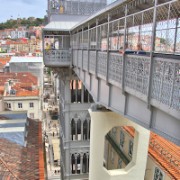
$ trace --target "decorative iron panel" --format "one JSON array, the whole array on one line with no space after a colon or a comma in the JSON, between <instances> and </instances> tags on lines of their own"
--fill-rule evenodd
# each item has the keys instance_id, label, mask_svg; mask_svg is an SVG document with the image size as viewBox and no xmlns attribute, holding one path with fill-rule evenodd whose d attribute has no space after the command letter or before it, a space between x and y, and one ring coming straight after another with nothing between
<instances>
[{"instance_id":1,"label":"decorative iron panel","mask_svg":"<svg viewBox=\"0 0 180 180\"><path fill-rule=\"evenodd\" d=\"M172 93L171 106L175 109L176 109L180 110L180 63L177 63L173 66L175 66L174 77L173 82Z\"/></svg>"},{"instance_id":2,"label":"decorative iron panel","mask_svg":"<svg viewBox=\"0 0 180 180\"><path fill-rule=\"evenodd\" d=\"M98 60L97 65L97 73L98 75L102 75L106 77L107 71L107 53L105 52L98 52L98 57L97 62Z\"/></svg>"},{"instance_id":3,"label":"decorative iron panel","mask_svg":"<svg viewBox=\"0 0 180 180\"><path fill-rule=\"evenodd\" d=\"M90 51L90 58L89 56L90 60L89 64L90 62L90 71L94 73L95 73L96 67L96 51Z\"/></svg>"},{"instance_id":4,"label":"decorative iron panel","mask_svg":"<svg viewBox=\"0 0 180 180\"><path fill-rule=\"evenodd\" d=\"M76 67L77 63L76 65L77 59L77 50L73 50L73 65L75 65Z\"/></svg>"},{"instance_id":5,"label":"decorative iron panel","mask_svg":"<svg viewBox=\"0 0 180 180\"><path fill-rule=\"evenodd\" d=\"M82 50L78 50L78 65L77 65L80 69L82 66Z\"/></svg>"},{"instance_id":6,"label":"decorative iron panel","mask_svg":"<svg viewBox=\"0 0 180 180\"><path fill-rule=\"evenodd\" d=\"M123 68L123 56L119 54L115 53L110 53L109 58L109 80L112 80L121 84L122 80Z\"/></svg>"},{"instance_id":7,"label":"decorative iron panel","mask_svg":"<svg viewBox=\"0 0 180 180\"><path fill-rule=\"evenodd\" d=\"M148 89L148 79L149 75L150 59L149 57L133 55L127 55L125 61L125 87L128 87L145 95L147 95Z\"/></svg>"},{"instance_id":8,"label":"decorative iron panel","mask_svg":"<svg viewBox=\"0 0 180 180\"><path fill-rule=\"evenodd\" d=\"M70 62L70 56L71 58L70 51L68 50L46 50L45 53L45 64L49 65L48 64L48 60L51 64L52 62L56 63L56 61L59 65L60 62Z\"/></svg>"},{"instance_id":9,"label":"decorative iron panel","mask_svg":"<svg viewBox=\"0 0 180 180\"><path fill-rule=\"evenodd\" d=\"M173 60L172 61L170 60L155 58L157 59L154 59L153 71L152 90L152 98L153 98L159 101L163 104L168 105L168 106L178 110L180 109L180 62Z\"/></svg>"},{"instance_id":10,"label":"decorative iron panel","mask_svg":"<svg viewBox=\"0 0 180 180\"><path fill-rule=\"evenodd\" d=\"M88 51L83 51L83 69L87 71L88 69Z\"/></svg>"}]
</instances>

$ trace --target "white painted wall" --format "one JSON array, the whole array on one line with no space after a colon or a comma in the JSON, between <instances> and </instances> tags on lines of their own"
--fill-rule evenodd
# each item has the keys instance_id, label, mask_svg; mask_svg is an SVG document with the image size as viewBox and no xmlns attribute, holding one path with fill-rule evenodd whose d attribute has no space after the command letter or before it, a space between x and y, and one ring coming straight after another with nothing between
<instances>
[{"instance_id":1,"label":"white painted wall","mask_svg":"<svg viewBox=\"0 0 180 180\"><path fill-rule=\"evenodd\" d=\"M2 99L0 99L0 112L4 110L4 103Z\"/></svg>"},{"instance_id":2,"label":"white painted wall","mask_svg":"<svg viewBox=\"0 0 180 180\"><path fill-rule=\"evenodd\" d=\"M163 175L163 180L171 180L171 178L167 173L163 171L164 170L160 168L160 167L155 161L152 157L148 156L147 166L146 171L145 180L152 180L154 177L155 168L157 167L162 171Z\"/></svg>"},{"instance_id":3,"label":"white painted wall","mask_svg":"<svg viewBox=\"0 0 180 180\"><path fill-rule=\"evenodd\" d=\"M99 111L92 112L90 109L89 111L91 116L91 126L90 149L90 167L89 180L129 180L133 179L134 180L144 180L148 151L149 142L149 138L150 132L144 128L113 112L103 111L105 112ZM133 126L136 130L134 139L133 154L132 160L124 169L108 170L107 169L103 167L104 153L104 139L106 134L115 126Z\"/></svg>"},{"instance_id":4,"label":"white painted wall","mask_svg":"<svg viewBox=\"0 0 180 180\"><path fill-rule=\"evenodd\" d=\"M30 118L30 113L34 113L34 119L41 119L41 113L40 98L36 96L32 97L4 97L4 102L5 104L10 103L11 105L11 110L14 111L25 111L23 110L27 111L28 118L29 116ZM18 103L22 103L22 108L18 108ZM34 105L34 107L30 107L30 103L33 103Z\"/></svg>"}]
</instances>

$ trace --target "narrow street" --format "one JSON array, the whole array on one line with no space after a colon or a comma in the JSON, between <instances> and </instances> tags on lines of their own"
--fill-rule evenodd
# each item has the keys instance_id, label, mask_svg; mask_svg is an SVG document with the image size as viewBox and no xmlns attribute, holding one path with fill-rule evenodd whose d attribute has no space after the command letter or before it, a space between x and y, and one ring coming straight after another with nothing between
<instances>
[{"instance_id":1,"label":"narrow street","mask_svg":"<svg viewBox=\"0 0 180 180\"><path fill-rule=\"evenodd\" d=\"M46 160L47 178L49 180L60 179L60 163L59 165L60 159L58 161L54 159L55 155L54 154L54 152L60 149L55 147L59 147L59 124L58 120L52 120L50 114L50 113L47 107L43 109L45 110L44 111L45 115L43 129L44 127L44 135L43 133L45 144ZM59 153L59 156L60 156L60 152L57 153L55 153L56 154L58 154ZM56 143L58 144L55 144Z\"/></svg>"}]
</instances>

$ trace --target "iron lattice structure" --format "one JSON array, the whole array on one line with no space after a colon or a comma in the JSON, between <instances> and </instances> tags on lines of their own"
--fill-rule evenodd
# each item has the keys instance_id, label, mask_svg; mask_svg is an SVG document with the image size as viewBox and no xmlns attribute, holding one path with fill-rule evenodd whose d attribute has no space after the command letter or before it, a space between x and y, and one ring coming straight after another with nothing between
<instances>
[{"instance_id":1,"label":"iron lattice structure","mask_svg":"<svg viewBox=\"0 0 180 180\"><path fill-rule=\"evenodd\" d=\"M49 0L48 3L48 12L51 14L63 14L80 15L90 15L96 12L101 9L107 5L106 0L87 0L89 1L83 0Z\"/></svg>"}]
</instances>

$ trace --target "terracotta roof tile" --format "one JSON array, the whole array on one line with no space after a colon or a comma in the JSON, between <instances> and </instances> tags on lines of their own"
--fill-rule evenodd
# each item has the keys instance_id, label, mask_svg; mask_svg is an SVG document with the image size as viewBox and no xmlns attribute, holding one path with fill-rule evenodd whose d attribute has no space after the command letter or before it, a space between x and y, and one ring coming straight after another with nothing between
<instances>
[{"instance_id":1,"label":"terracotta roof tile","mask_svg":"<svg viewBox=\"0 0 180 180\"><path fill-rule=\"evenodd\" d=\"M15 176L17 178L15 179L28 180L44 180L44 160L43 155L44 157L43 150L42 133L41 122L38 122L34 120L28 119L29 123L29 126L27 126L28 133L27 140L27 146L23 147L19 145L2 138L0 138L0 147L1 151L0 156L0 165L2 169L0 172L0 177L2 177L5 179L11 178L12 180Z\"/></svg>"},{"instance_id":2,"label":"terracotta roof tile","mask_svg":"<svg viewBox=\"0 0 180 180\"><path fill-rule=\"evenodd\" d=\"M37 77L28 72L22 72L18 73L0 73L0 86L4 86L6 81L7 83L10 79L13 83L14 82L11 86L12 89L16 90L16 92L15 96L38 96L39 94L39 90L37 89L37 85L38 81ZM0 92L1 94L1 90L0 88ZM7 95L8 96L9 96L8 92Z\"/></svg>"},{"instance_id":3,"label":"terracotta roof tile","mask_svg":"<svg viewBox=\"0 0 180 180\"><path fill-rule=\"evenodd\" d=\"M174 144L162 137L152 132L151 131L150 138L149 151L148 149L149 156L151 156L155 161L155 162L161 166L167 174L168 174L175 180L180 180L180 147ZM133 137L135 132L134 128L129 126L125 126L122 128L126 131Z\"/></svg>"},{"instance_id":4,"label":"terracotta roof tile","mask_svg":"<svg viewBox=\"0 0 180 180\"><path fill-rule=\"evenodd\" d=\"M5 63L8 63L10 61L11 57L0 57L0 64L5 65L7 64Z\"/></svg>"}]
</instances>

